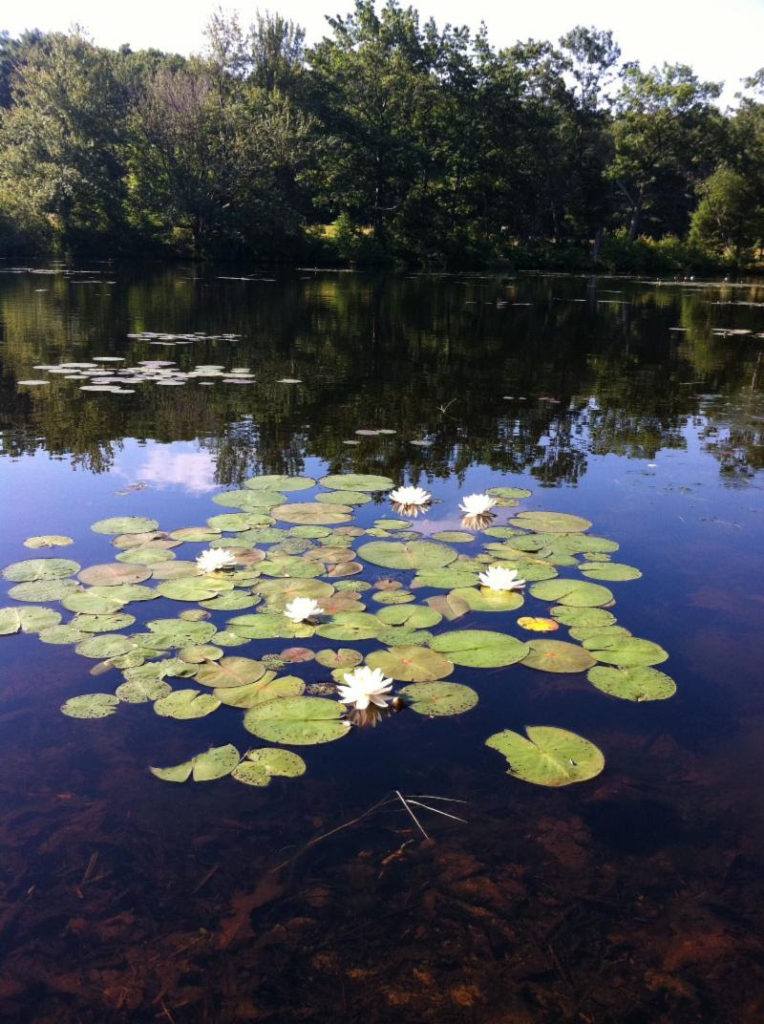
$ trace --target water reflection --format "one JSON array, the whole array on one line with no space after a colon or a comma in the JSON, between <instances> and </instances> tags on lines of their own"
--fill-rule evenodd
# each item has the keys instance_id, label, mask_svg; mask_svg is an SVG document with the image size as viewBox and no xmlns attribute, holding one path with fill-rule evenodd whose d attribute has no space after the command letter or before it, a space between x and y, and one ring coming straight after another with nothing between
<instances>
[{"instance_id":1,"label":"water reflection","mask_svg":"<svg viewBox=\"0 0 764 1024\"><path fill-rule=\"evenodd\" d=\"M38 276L19 274L0 276L0 315L3 327L0 427L4 454L15 456L42 449L99 473L114 466L122 437L196 441L215 463L213 479L197 464L205 486L234 483L253 472L301 472L306 457L319 457L332 467L422 480L446 477L479 463L504 472L530 472L542 485L575 484L586 471L590 452L653 460L659 451L683 446L683 428L696 419L724 474L741 481L762 466L759 376L761 339L755 335L758 290L665 286L635 282L586 282L580 279L422 278L364 278L353 275L289 276L278 282L220 280L212 270L189 279L183 270L162 270L148 276L107 267L99 277L46 276L47 292L37 291ZM256 383L202 386L196 378L177 388L131 383L136 394L96 395L80 391L81 381L50 374L46 385L27 388L16 381L47 377L35 365L88 361L94 356L124 356L126 368L157 358L172 360L186 373L202 363L252 369ZM127 335L151 332L240 336L158 341ZM719 327L751 333L720 335ZM382 427L397 434L369 434Z\"/></svg>"}]
</instances>

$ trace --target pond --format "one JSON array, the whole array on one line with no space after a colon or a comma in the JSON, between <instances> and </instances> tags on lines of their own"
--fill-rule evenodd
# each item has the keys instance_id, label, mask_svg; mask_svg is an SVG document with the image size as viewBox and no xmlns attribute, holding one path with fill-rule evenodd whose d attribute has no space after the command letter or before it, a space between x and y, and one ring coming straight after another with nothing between
<instances>
[{"instance_id":1,"label":"pond","mask_svg":"<svg viewBox=\"0 0 764 1024\"><path fill-rule=\"evenodd\" d=\"M0 843L0 1011L9 1022L460 1022L520 1024L760 1021L764 1015L761 626L764 287L749 283L484 275L378 276L305 270L254 274L236 268L113 264L12 266L0 270L0 589ZM364 661L391 681L397 708L354 710L335 688ZM210 547L230 554L233 567L205 571L195 560ZM320 610L294 621L284 612L295 596L313 597ZM426 491L423 505L405 508L390 499L400 485ZM472 494L489 515L465 520L460 505Z\"/></svg>"}]
</instances>

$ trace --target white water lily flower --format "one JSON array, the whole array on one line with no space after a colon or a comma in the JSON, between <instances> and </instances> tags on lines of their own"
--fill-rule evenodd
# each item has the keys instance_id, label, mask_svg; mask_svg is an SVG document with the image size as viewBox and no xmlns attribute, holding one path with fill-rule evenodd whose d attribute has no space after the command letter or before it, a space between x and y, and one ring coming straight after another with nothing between
<instances>
[{"instance_id":1,"label":"white water lily flower","mask_svg":"<svg viewBox=\"0 0 764 1024\"><path fill-rule=\"evenodd\" d=\"M397 488L390 493L390 498L393 503L405 506L412 506L421 507L427 504L431 501L431 494L422 488L417 486L402 486Z\"/></svg>"},{"instance_id":2,"label":"white water lily flower","mask_svg":"<svg viewBox=\"0 0 764 1024\"><path fill-rule=\"evenodd\" d=\"M362 666L344 674L345 684L338 684L337 689L342 703L351 705L356 709L362 711L369 707L370 703L382 708L386 707L392 684L392 680L385 677L379 668L372 669L367 666Z\"/></svg>"},{"instance_id":3,"label":"white water lily flower","mask_svg":"<svg viewBox=\"0 0 764 1024\"><path fill-rule=\"evenodd\" d=\"M321 614L323 610L314 599L305 597L296 597L291 602L287 603L284 609L284 614L295 623L301 623L314 616Z\"/></svg>"},{"instance_id":4,"label":"white water lily flower","mask_svg":"<svg viewBox=\"0 0 764 1024\"><path fill-rule=\"evenodd\" d=\"M523 588L527 582L523 579L519 578L516 570L507 568L499 565L492 565L486 571L479 574L478 579L483 586L491 590L500 591L509 591Z\"/></svg>"},{"instance_id":5,"label":"white water lily flower","mask_svg":"<svg viewBox=\"0 0 764 1024\"><path fill-rule=\"evenodd\" d=\"M484 493L476 493L464 496L462 501L459 506L464 515L470 517L488 515L497 503L496 499Z\"/></svg>"},{"instance_id":6,"label":"white water lily flower","mask_svg":"<svg viewBox=\"0 0 764 1024\"><path fill-rule=\"evenodd\" d=\"M235 564L236 559L230 552L220 548L211 548L204 551L197 556L196 561L198 567L201 572L213 572L221 569L232 568Z\"/></svg>"}]
</instances>

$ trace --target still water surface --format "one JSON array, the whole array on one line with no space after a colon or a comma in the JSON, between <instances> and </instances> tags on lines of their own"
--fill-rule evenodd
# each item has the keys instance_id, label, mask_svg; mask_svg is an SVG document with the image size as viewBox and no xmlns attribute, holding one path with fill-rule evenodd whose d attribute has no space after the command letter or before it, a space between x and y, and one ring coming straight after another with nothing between
<instances>
[{"instance_id":1,"label":"still water surface","mask_svg":"<svg viewBox=\"0 0 764 1024\"><path fill-rule=\"evenodd\" d=\"M113 691L122 674L89 675L93 662L29 633L0 637L0 844L0 1007L3 1020L25 1022L426 1021L495 1024L751 1022L764 1019L761 636L764 287L578 278L388 277L302 272L239 279L240 270L95 265L70 270L6 267L0 274L0 566L38 555L72 558L84 565L113 561L115 549L89 525L108 516L146 515L169 531L229 511L212 497L257 474L376 473L430 489L436 502L413 526L424 535L460 528L460 496L498 485L530 489L519 509L565 511L593 521L592 534L619 541L618 561L640 568L643 578L614 585L619 623L666 648L677 693L672 700L636 703L605 696L578 674L547 674L516 665L498 670L457 669L452 679L476 688L481 702L464 716L427 719L408 710L324 746L301 747L308 773L255 789L231 780L176 786L153 779L147 766L176 764L215 744L252 745L235 708L190 723L158 718L149 705L126 705L101 722L62 717L58 707L75 693ZM606 770L590 782L553 790L516 780L484 741L492 732L552 724L583 734L605 753ZM187 372L203 364L250 370L255 381L192 377L182 384L127 383L122 394L79 390L92 382L36 368L91 360L119 356L103 372L161 359ZM423 812L425 841L399 803L354 820L394 791L448 797L467 824ZM392 512L379 493L353 520L365 529ZM513 630L514 619L471 612L461 627ZM71 536L70 547L30 552L23 540L48 533ZM162 599L127 610L146 619L177 614L178 603ZM307 683L328 678L316 661L297 665ZM549 605L527 596L523 614L547 615ZM255 655L289 646L278 639L255 642ZM206 545L186 544L191 559Z\"/></svg>"}]
</instances>

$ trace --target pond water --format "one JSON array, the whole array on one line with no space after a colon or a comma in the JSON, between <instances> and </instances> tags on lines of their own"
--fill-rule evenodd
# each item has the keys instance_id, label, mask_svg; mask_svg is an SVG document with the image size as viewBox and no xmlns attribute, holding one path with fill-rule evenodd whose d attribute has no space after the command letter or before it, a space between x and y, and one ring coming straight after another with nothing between
<instances>
[{"instance_id":1,"label":"pond water","mask_svg":"<svg viewBox=\"0 0 764 1024\"><path fill-rule=\"evenodd\" d=\"M594 582L612 589L617 623L668 652L658 666L678 687L671 699L632 701L605 693L578 672L541 672L525 665L457 666L448 678L477 694L478 704L456 716L418 714L410 707L349 728L339 742L287 746L305 759L306 774L251 787L231 778L179 785L153 778L148 766L175 766L212 747L233 744L239 752L272 744L244 729L244 710L224 705L209 717L181 721L155 714L151 703L123 703L100 721L66 717L59 707L76 694L113 693L124 673L65 644L43 642L36 631L0 635L0 843L0 1014L12 1022L464 1022L499 1024L744 1022L764 1020L761 634L764 286L749 284L500 276L378 277L309 271L253 275L221 267L6 266L0 273L0 567L39 557L119 565L113 534L90 526L110 517L149 517L163 531L202 526L219 514L251 513L247 531L212 533L212 542L267 551L278 543L288 559L239 587L302 572L324 536L293 528L281 505L226 505L223 495L262 475L372 474L431 491L433 503L411 523L402 543L428 541L473 559L533 533L498 536L461 525L460 499L496 487L526 489L531 495L496 505L489 529L539 509L581 517L593 525L584 533L617 542L617 553L593 550ZM517 778L488 736L550 725L582 735L604 753L605 768L590 780L554 789ZM489 630L535 643L546 635L524 631L516 619L560 610L529 577L521 608L488 612L461 606L429 631ZM408 589L415 571L360 557L358 575L320 577L376 615ZM362 489L357 505L326 529L340 531L335 545L398 544L387 492ZM310 627L225 647L225 657L259 658L289 649L379 651L381 640L324 638ZM582 582L582 545L566 559L548 535L546 545L525 545L526 572ZM136 622L109 632L124 638L199 604L163 596L124 605ZM273 499L336 511L338 491L316 483ZM288 658L278 674L296 675L316 695L332 668ZM51 608L72 620L57 599L34 603L9 596L20 574L0 582L3 608ZM636 579L602 581L607 560L639 569ZM187 540L167 556L192 562L211 540ZM210 612L219 631L235 616L261 614L260 606ZM71 545L30 549L25 540L54 534L72 538ZM454 587L411 589L417 608ZM414 798L419 828L395 792ZM172 676L173 690L210 687ZM549 637L576 644L564 624Z\"/></svg>"}]
</instances>

